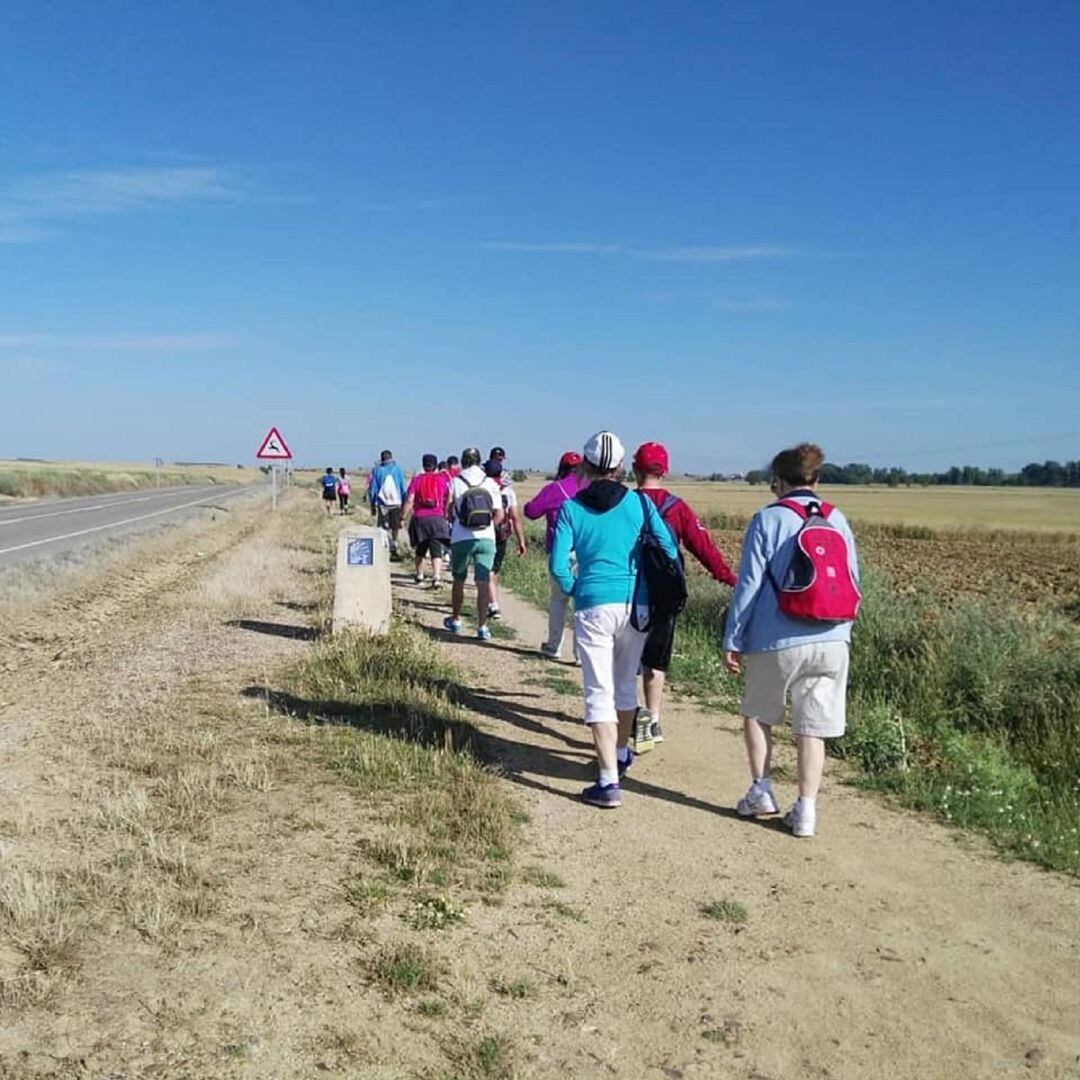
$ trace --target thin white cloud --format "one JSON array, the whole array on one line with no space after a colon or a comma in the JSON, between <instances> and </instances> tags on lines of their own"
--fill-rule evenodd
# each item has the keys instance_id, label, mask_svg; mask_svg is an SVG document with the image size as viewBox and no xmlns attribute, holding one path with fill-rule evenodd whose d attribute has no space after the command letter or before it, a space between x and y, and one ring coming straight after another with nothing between
<instances>
[{"instance_id":1,"label":"thin white cloud","mask_svg":"<svg viewBox=\"0 0 1080 1080\"><path fill-rule=\"evenodd\" d=\"M25 177L0 185L0 243L29 243L46 238L50 233L49 226L65 222L196 202L239 202L245 197L235 178L226 170L207 166L182 166L105 170L75 170Z\"/></svg>"},{"instance_id":2,"label":"thin white cloud","mask_svg":"<svg viewBox=\"0 0 1080 1080\"><path fill-rule=\"evenodd\" d=\"M483 250L532 254L613 255L652 261L676 262L713 263L745 261L796 256L803 253L797 248L762 244L738 246L690 246L644 247L613 243L567 242L545 242L535 243L510 241L480 243Z\"/></svg>"},{"instance_id":3,"label":"thin white cloud","mask_svg":"<svg viewBox=\"0 0 1080 1080\"><path fill-rule=\"evenodd\" d=\"M546 254L619 254L628 252L626 248L618 244L602 244L567 242L529 243L509 241L507 242L487 242L479 244L482 249L495 251Z\"/></svg>"},{"instance_id":4,"label":"thin white cloud","mask_svg":"<svg viewBox=\"0 0 1080 1080\"><path fill-rule=\"evenodd\" d=\"M128 351L159 352L188 352L209 351L233 347L242 340L237 336L211 333L194 333L190 334L169 334L98 336L68 336L49 334L0 334L0 349L15 348L40 348L53 350Z\"/></svg>"}]
</instances>

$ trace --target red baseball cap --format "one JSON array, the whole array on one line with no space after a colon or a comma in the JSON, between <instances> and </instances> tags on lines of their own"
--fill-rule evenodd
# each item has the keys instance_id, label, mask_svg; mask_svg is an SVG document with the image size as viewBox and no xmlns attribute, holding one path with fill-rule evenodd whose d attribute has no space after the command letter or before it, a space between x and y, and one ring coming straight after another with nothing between
<instances>
[{"instance_id":1,"label":"red baseball cap","mask_svg":"<svg viewBox=\"0 0 1080 1080\"><path fill-rule=\"evenodd\" d=\"M654 442L648 442L638 446L633 459L633 466L634 470L643 474L662 476L666 475L669 470L669 458L667 450L662 444Z\"/></svg>"},{"instance_id":2,"label":"red baseball cap","mask_svg":"<svg viewBox=\"0 0 1080 1080\"><path fill-rule=\"evenodd\" d=\"M567 451L560 456L559 464L560 468L564 467L569 468L575 468L582 463L582 455L576 451Z\"/></svg>"}]
</instances>

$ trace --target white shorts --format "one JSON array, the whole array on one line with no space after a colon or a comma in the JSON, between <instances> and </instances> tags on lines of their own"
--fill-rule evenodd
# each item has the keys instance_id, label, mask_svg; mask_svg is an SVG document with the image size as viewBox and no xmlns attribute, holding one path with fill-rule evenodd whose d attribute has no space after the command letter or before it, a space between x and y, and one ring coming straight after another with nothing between
<instances>
[{"instance_id":1,"label":"white shorts","mask_svg":"<svg viewBox=\"0 0 1080 1080\"><path fill-rule=\"evenodd\" d=\"M604 604L576 612L574 618L576 646L582 667L585 704L585 720L586 724L617 723L617 710L628 710L637 708L637 674L647 633L633 629L630 623L631 607L625 604Z\"/></svg>"},{"instance_id":2,"label":"white shorts","mask_svg":"<svg viewBox=\"0 0 1080 1080\"><path fill-rule=\"evenodd\" d=\"M774 651L744 654L746 679L741 708L742 715L769 726L783 723L788 697L791 704L792 727L795 734L827 738L843 736L846 723L846 694L850 649L846 642L827 642L801 645Z\"/></svg>"}]
</instances>

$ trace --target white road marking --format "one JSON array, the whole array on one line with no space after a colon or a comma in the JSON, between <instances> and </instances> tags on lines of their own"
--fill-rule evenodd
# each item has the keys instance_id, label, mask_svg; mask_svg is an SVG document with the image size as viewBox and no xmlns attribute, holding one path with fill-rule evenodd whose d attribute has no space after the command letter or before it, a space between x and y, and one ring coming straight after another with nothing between
<instances>
[{"instance_id":1,"label":"white road marking","mask_svg":"<svg viewBox=\"0 0 1080 1080\"><path fill-rule=\"evenodd\" d=\"M149 501L157 497L169 497L158 495L147 495L138 497L125 499L114 499L110 502L97 503L92 505L38 514L31 514L21 517L4 519L0 520L0 527L14 524L83 512L89 512L133 503Z\"/></svg>"},{"instance_id":2,"label":"white road marking","mask_svg":"<svg viewBox=\"0 0 1080 1080\"><path fill-rule=\"evenodd\" d=\"M0 555L28 549L118 527L201 504L210 496L205 496L201 499L115 522L29 542L5 548L0 548ZM242 488L236 491L222 493L221 498L225 498L244 493L246 489Z\"/></svg>"}]
</instances>

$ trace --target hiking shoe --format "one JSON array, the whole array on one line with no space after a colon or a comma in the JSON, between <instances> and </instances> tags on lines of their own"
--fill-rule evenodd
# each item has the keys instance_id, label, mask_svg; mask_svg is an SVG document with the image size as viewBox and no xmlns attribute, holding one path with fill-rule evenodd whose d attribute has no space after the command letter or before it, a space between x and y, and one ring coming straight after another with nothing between
<instances>
[{"instance_id":1,"label":"hiking shoe","mask_svg":"<svg viewBox=\"0 0 1080 1080\"><path fill-rule=\"evenodd\" d=\"M743 798L737 803L736 810L739 815L745 817L752 817L772 815L778 813L778 806L774 795L771 790L752 784Z\"/></svg>"},{"instance_id":2,"label":"hiking shoe","mask_svg":"<svg viewBox=\"0 0 1080 1080\"><path fill-rule=\"evenodd\" d=\"M790 829L795 837L813 837L815 833L816 819L816 811L808 809L799 798L792 807L783 817L784 824Z\"/></svg>"},{"instance_id":3,"label":"hiking shoe","mask_svg":"<svg viewBox=\"0 0 1080 1080\"><path fill-rule=\"evenodd\" d=\"M621 788L618 784L601 785L597 783L584 789L582 793L582 799L590 805L605 809L610 808L617 808L621 806Z\"/></svg>"},{"instance_id":4,"label":"hiking shoe","mask_svg":"<svg viewBox=\"0 0 1080 1080\"><path fill-rule=\"evenodd\" d=\"M424 574L414 574L414 583L418 585L423 583L424 579Z\"/></svg>"},{"instance_id":5,"label":"hiking shoe","mask_svg":"<svg viewBox=\"0 0 1080 1080\"><path fill-rule=\"evenodd\" d=\"M633 723L631 736L634 752L639 755L651 751L654 746L651 730L653 721L651 714L646 708L638 707L635 719Z\"/></svg>"},{"instance_id":6,"label":"hiking shoe","mask_svg":"<svg viewBox=\"0 0 1080 1080\"><path fill-rule=\"evenodd\" d=\"M476 636L479 640L486 641L491 640L492 636L492 632L490 628L486 626L478 627Z\"/></svg>"},{"instance_id":7,"label":"hiking shoe","mask_svg":"<svg viewBox=\"0 0 1080 1080\"><path fill-rule=\"evenodd\" d=\"M629 767L633 764L634 756L633 751L630 751L629 755L626 761L618 761L617 764L618 773L620 780L624 777Z\"/></svg>"},{"instance_id":8,"label":"hiking shoe","mask_svg":"<svg viewBox=\"0 0 1080 1080\"><path fill-rule=\"evenodd\" d=\"M438 589L442 587L443 581L439 578L433 578L430 587L433 589Z\"/></svg>"},{"instance_id":9,"label":"hiking shoe","mask_svg":"<svg viewBox=\"0 0 1080 1080\"><path fill-rule=\"evenodd\" d=\"M654 720L651 725L651 733L654 746L663 743L664 739L659 721Z\"/></svg>"},{"instance_id":10,"label":"hiking shoe","mask_svg":"<svg viewBox=\"0 0 1080 1080\"><path fill-rule=\"evenodd\" d=\"M497 620L501 620L501 609L496 605L489 605L488 610L488 615L489 619Z\"/></svg>"},{"instance_id":11,"label":"hiking shoe","mask_svg":"<svg viewBox=\"0 0 1080 1080\"><path fill-rule=\"evenodd\" d=\"M549 659L558 661L560 658L560 654L558 651L551 648L548 643L544 642L539 647L540 654Z\"/></svg>"},{"instance_id":12,"label":"hiking shoe","mask_svg":"<svg viewBox=\"0 0 1080 1080\"><path fill-rule=\"evenodd\" d=\"M456 619L452 616L448 616L443 621L443 628L454 634L459 634L462 629L462 623L460 619Z\"/></svg>"}]
</instances>

